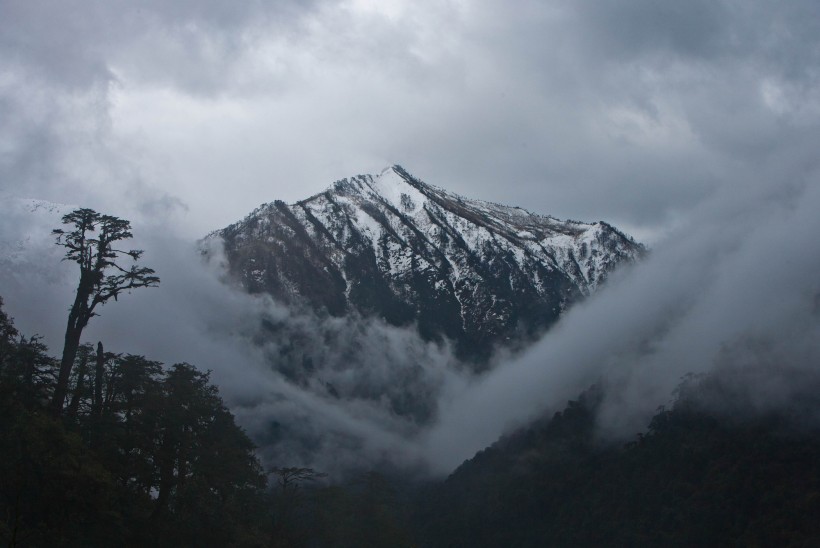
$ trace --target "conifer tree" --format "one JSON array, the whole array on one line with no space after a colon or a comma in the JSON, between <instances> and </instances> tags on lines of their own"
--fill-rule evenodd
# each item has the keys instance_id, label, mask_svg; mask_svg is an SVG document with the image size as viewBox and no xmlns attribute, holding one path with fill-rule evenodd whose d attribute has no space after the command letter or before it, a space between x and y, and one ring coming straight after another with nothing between
<instances>
[{"instance_id":1,"label":"conifer tree","mask_svg":"<svg viewBox=\"0 0 820 548\"><path fill-rule=\"evenodd\" d=\"M63 350L57 382L51 403L51 414L56 417L61 414L67 391L70 374L80 343L82 333L97 308L112 299L117 300L119 293L141 287L158 286L159 278L154 275L154 270L134 264L127 267L121 263L128 257L135 262L142 256L143 250L124 250L116 248L117 242L132 238L130 221L99 213L91 209L81 208L66 214L62 219L63 224L73 226L70 230L55 229L53 233L57 238L57 244L67 249L64 259L75 262L80 266L80 275L74 301L70 309L66 330Z\"/></svg>"}]
</instances>

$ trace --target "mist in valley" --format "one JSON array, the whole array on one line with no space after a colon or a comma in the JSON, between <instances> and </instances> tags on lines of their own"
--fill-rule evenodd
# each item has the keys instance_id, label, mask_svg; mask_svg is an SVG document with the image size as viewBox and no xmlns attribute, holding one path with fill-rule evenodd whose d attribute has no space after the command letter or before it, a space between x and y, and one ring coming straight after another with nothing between
<instances>
[{"instance_id":1,"label":"mist in valley","mask_svg":"<svg viewBox=\"0 0 820 548\"><path fill-rule=\"evenodd\" d=\"M745 196L719 195L696 211L689 222L656 243L643 262L620 270L599 292L569 310L543 338L515 356L499 348L488 373L477 375L454 357L446 343L423 341L412 327L397 328L373 318L333 317L276 303L270 297L247 295L227 275L217 248L206 263L196 242L147 226L135 225L135 245L147 250L142 262L156 269L162 280L159 288L141 290L105 306L85 331L85 341L102 340L110 351L139 354L168 363L189 362L211 373L228 405L257 444L265 464L305 466L339 475L375 467L399 469L421 474L445 474L501 436L561 407L594 383L605 387L605 399L598 418L601 439L626 440L643 430L657 407L669 403L683 376L730 367L746 398L762 409L785 405L815 371L819 356L820 249L813 243L819 228L820 191L808 176L778 185L761 179ZM75 279L74 264L60 261L61 248L51 243L48 227L59 215L18 207L4 216L4 241L18 249L14 264L4 265L1 280L7 309L25 333L39 332L53 351L59 350L64 319Z\"/></svg>"},{"instance_id":2,"label":"mist in valley","mask_svg":"<svg viewBox=\"0 0 820 548\"><path fill-rule=\"evenodd\" d=\"M817 8L814 2L694 2L675 6L635 0L611 7L588 2L525 2L510 10L492 2L375 2L242 3L230 11L210 2L194 8L152 3L140 11L115 1L83 8L4 2L0 19L0 139L0 294L24 334L41 333L53 353L58 353L77 275L49 236L60 214L29 210L19 199L33 198L94 208L133 221L135 242L163 282L105 305L83 335L88 342L102 341L110 351L141 354L168 364L185 361L207 370L268 464L307 466L332 473L385 465L442 476L505 433L558 409L595 382L606 387L598 424L602 441L633 437L688 373L732 370L747 402L760 409L785 403L818 363L818 146L820 142ZM544 337L517 354L498 348L488 373L477 375L455 358L449 344L421 340L412 327L395 328L376 318L334 318L246 294L229 278L218 259L203 263L198 240L268 200L294 201L319 192L335 179L397 163L456 193L566 218L605 220L651 246L643 262L618 272L594 295L570 309Z\"/></svg>"}]
</instances>

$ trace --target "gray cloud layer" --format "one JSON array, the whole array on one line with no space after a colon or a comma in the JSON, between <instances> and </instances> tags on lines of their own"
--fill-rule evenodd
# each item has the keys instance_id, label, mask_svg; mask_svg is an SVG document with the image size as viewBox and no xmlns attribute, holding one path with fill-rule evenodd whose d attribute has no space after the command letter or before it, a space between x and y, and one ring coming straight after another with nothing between
<instances>
[{"instance_id":1,"label":"gray cloud layer","mask_svg":"<svg viewBox=\"0 0 820 548\"><path fill-rule=\"evenodd\" d=\"M463 393L447 404L440 423L428 434L427 446L432 461L447 471L512 428L526 423L551 409L557 409L593 383L604 382L607 397L599 421L604 437L628 438L645 428L656 407L667 403L684 374L714 371L718 366L732 367L737 385L747 387L749 397L761 406L776 406L788 401L789 395L801 389L802 379L820 374L820 277L820 251L815 240L820 231L820 185L806 182L787 186L752 180L746 197L724 194L710 202L686 226L663 241L645 262L626 272L584 304L570 310L558 326L520 358L502 366L465 389Z\"/></svg>"},{"instance_id":2,"label":"gray cloud layer","mask_svg":"<svg viewBox=\"0 0 820 548\"><path fill-rule=\"evenodd\" d=\"M136 291L104 306L83 333L86 341L103 341L108 351L139 354L170 364L185 361L212 372L212 378L242 425L257 442L266 464L313 466L328 472L343 472L384 463L419 467L423 457L414 441L428 414L435 411L437 400L463 384L447 348L423 342L413 330L393 328L379 321L356 318L321 318L310 312L286 308L267 298L250 296L224 282L219 263L204 264L193 242L168 236L162 229L136 225L134 245L147 249L143 263L156 269L161 278L160 287ZM66 313L76 281L76 265L60 261L62 249L52 243L50 227L59 226L59 212L35 211L13 201L0 206L0 252L0 295L21 331L28 335L40 334L55 354L59 353ZM276 332L267 332L263 343L258 339L262 322L276 326Z\"/></svg>"},{"instance_id":3,"label":"gray cloud layer","mask_svg":"<svg viewBox=\"0 0 820 548\"><path fill-rule=\"evenodd\" d=\"M101 209L125 202L137 214L162 210L183 216L192 235L225 225L266 200L303 198L338 178L400 162L423 178L462 193L567 217L608 220L655 238L719 188L729 186L741 193L746 179L764 165L785 157L797 171L818 142L820 10L814 1L628 2L372 2L366 0L298 2L175 2L22 2L0 1L0 117L0 175L7 193L86 203Z\"/></svg>"}]
</instances>

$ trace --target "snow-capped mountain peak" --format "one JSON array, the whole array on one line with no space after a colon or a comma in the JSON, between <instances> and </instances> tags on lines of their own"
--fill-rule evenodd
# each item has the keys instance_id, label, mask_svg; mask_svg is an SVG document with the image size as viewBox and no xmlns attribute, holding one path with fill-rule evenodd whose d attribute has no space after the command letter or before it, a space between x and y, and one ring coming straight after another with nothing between
<instances>
[{"instance_id":1,"label":"snow-capped mountain peak","mask_svg":"<svg viewBox=\"0 0 820 548\"><path fill-rule=\"evenodd\" d=\"M385 169L377 176L370 179L369 187L387 203L400 211L411 214L421 210L427 201L427 197L423 194L403 176L400 166L395 165Z\"/></svg>"},{"instance_id":2,"label":"snow-capped mountain peak","mask_svg":"<svg viewBox=\"0 0 820 548\"><path fill-rule=\"evenodd\" d=\"M260 207L245 219L211 235L223 238L231 270L251 292L267 292L286 302L306 302L335 316L353 312L381 317L396 325L415 323L423 336L434 339L444 336L455 341L462 354L485 355L494 344L534 334L552 323L567 306L594 291L616 265L636 260L644 248L608 224L564 221L518 208L462 197L421 181L396 164L375 175L359 175L337 181L322 193L289 205L279 200Z\"/></svg>"},{"instance_id":3,"label":"snow-capped mountain peak","mask_svg":"<svg viewBox=\"0 0 820 548\"><path fill-rule=\"evenodd\" d=\"M52 230L61 226L62 217L77 208L76 206L30 198L11 198L4 202L2 211L4 220L11 225L0 232L0 262L8 262L13 263L22 261L24 256L41 252L41 250L54 248L54 240Z\"/></svg>"}]
</instances>

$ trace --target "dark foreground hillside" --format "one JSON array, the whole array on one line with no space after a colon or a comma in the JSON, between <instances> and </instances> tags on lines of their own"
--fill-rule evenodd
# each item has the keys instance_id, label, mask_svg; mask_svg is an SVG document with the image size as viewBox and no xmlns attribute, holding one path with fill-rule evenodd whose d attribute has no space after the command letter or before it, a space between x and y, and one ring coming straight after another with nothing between
<instances>
[{"instance_id":1,"label":"dark foreground hillside","mask_svg":"<svg viewBox=\"0 0 820 548\"><path fill-rule=\"evenodd\" d=\"M36 339L21 337L0 307L0 542L8 546L259 546L304 547L503 546L820 546L820 443L816 382L808 379L786 410L753 414L718 375L683 384L677 403L654 417L647 432L626 445L603 446L595 439L594 416L602 395L593 388L560 413L504 439L468 460L445 481L421 485L398 473L370 472L349 478L324 478L320 471L283 465L263 472L243 431L237 427L207 375L184 363L166 367L143 357L100 352L87 345L79 352L66 404L57 418L47 408L58 366Z\"/></svg>"},{"instance_id":2,"label":"dark foreground hillside","mask_svg":"<svg viewBox=\"0 0 820 548\"><path fill-rule=\"evenodd\" d=\"M719 415L705 410L703 394L716 392L713 379L708 379L685 389L673 409L660 411L653 419L647 433L626 446L602 447L594 441L594 411L599 398L593 389L550 420L497 443L464 464L442 484L429 489L418 509L419 541L425 546L820 546L820 438L816 429L794 426L804 418L794 413L810 413L812 406L752 417Z\"/></svg>"},{"instance_id":3,"label":"dark foreground hillside","mask_svg":"<svg viewBox=\"0 0 820 548\"><path fill-rule=\"evenodd\" d=\"M206 374L185 363L168 367L140 356L116 354L86 345L79 349L67 401L56 417L48 405L53 393L59 364L37 339L20 335L0 307L0 542L7 546L262 546L269 529L264 476L254 454L254 447L228 411Z\"/></svg>"}]
</instances>

